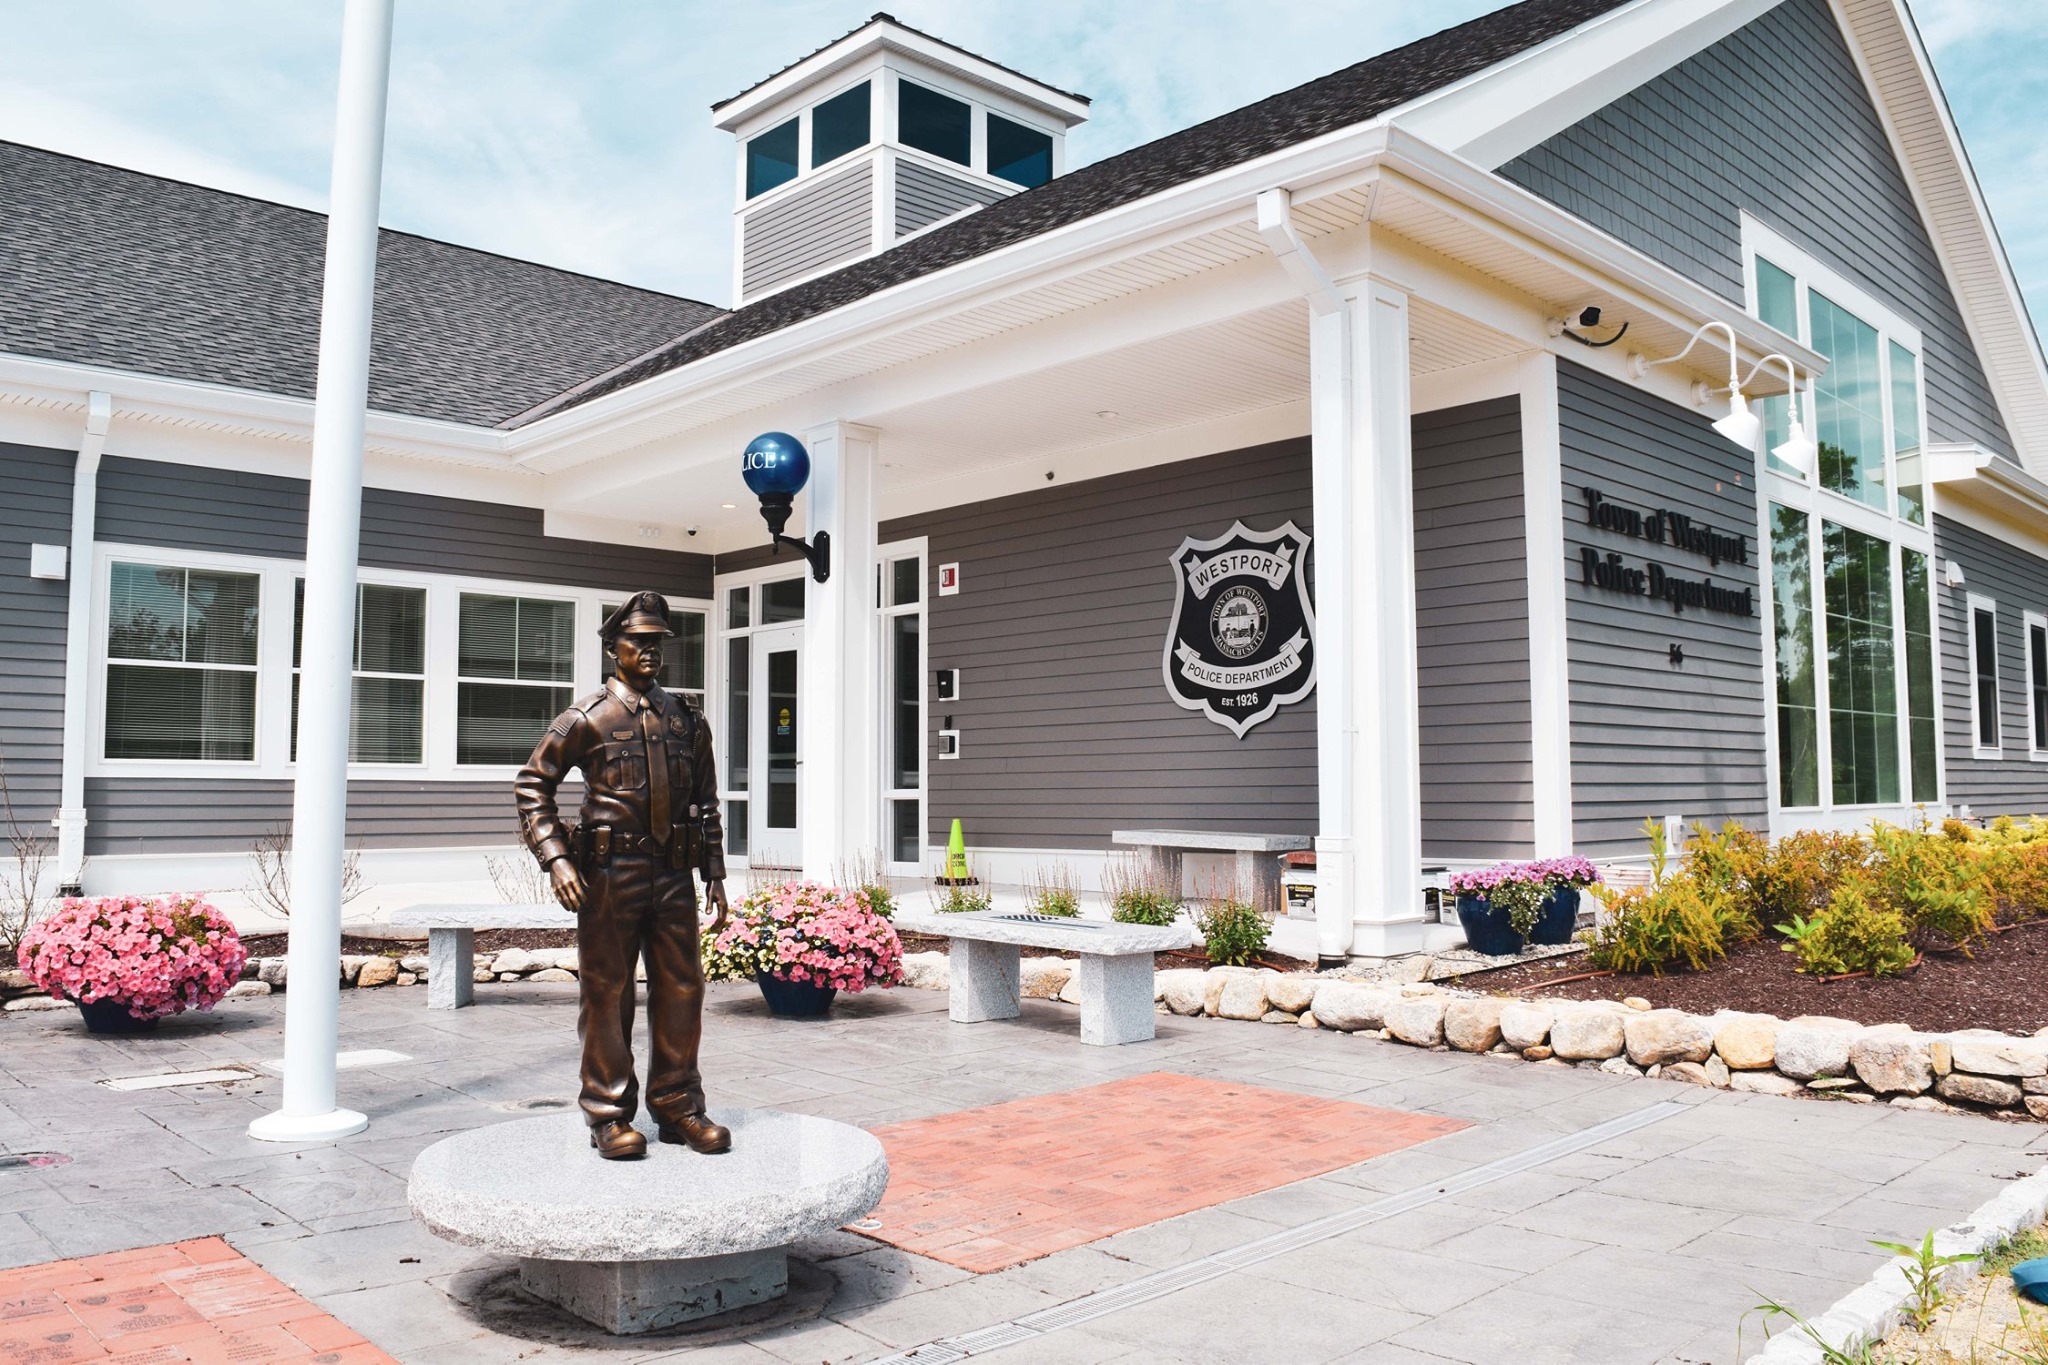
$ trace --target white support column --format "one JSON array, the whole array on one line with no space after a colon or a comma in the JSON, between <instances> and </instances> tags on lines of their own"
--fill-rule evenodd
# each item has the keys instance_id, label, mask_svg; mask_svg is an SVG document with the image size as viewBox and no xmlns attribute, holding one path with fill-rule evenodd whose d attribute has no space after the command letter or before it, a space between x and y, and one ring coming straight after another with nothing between
<instances>
[{"instance_id":1,"label":"white support column","mask_svg":"<svg viewBox=\"0 0 2048 1365\"><path fill-rule=\"evenodd\" d=\"M827 583L808 582L799 683L800 749L799 797L803 871L807 880L837 881L852 859L881 848L876 568L878 560L875 491L877 432L847 423L830 423L805 433L812 463L804 528L807 535L829 533L832 563Z\"/></svg>"},{"instance_id":2,"label":"white support column","mask_svg":"<svg viewBox=\"0 0 2048 1365\"><path fill-rule=\"evenodd\" d=\"M1518 360L1523 474L1523 496L1530 649L1533 852L1538 859L1570 855L1573 845L1568 661L1567 657L1563 495L1556 357L1548 352L1529 352Z\"/></svg>"},{"instance_id":3,"label":"white support column","mask_svg":"<svg viewBox=\"0 0 2048 1365\"><path fill-rule=\"evenodd\" d=\"M1320 954L1383 957L1418 951L1422 945L1419 707L1407 294L1386 282L1370 278L1344 286L1344 307L1311 319L1312 457L1317 567L1319 773L1318 932Z\"/></svg>"},{"instance_id":4,"label":"white support column","mask_svg":"<svg viewBox=\"0 0 2048 1365\"><path fill-rule=\"evenodd\" d=\"M94 391L88 394L86 423L74 470L69 551L66 649L59 808L56 815L58 888L63 894L80 894L88 813L84 794L92 690L90 684L92 600L96 573L95 556L97 476L111 420L112 402L109 393Z\"/></svg>"},{"instance_id":5,"label":"white support column","mask_svg":"<svg viewBox=\"0 0 2048 1365\"><path fill-rule=\"evenodd\" d=\"M297 777L294 786L283 1108L250 1123L251 1137L275 1141L328 1141L366 1128L366 1116L336 1106L340 920L363 452L393 0L348 0L344 13L317 379L309 502Z\"/></svg>"},{"instance_id":6,"label":"white support column","mask_svg":"<svg viewBox=\"0 0 2048 1365\"><path fill-rule=\"evenodd\" d=\"M1317 633L1317 754L1319 827L1316 838L1318 953L1325 959L1347 958L1353 935L1353 749L1356 737L1351 708L1354 659L1352 644L1353 557L1358 541L1350 492L1352 409L1350 383L1353 313L1349 306L1333 312L1310 313L1312 486Z\"/></svg>"}]
</instances>

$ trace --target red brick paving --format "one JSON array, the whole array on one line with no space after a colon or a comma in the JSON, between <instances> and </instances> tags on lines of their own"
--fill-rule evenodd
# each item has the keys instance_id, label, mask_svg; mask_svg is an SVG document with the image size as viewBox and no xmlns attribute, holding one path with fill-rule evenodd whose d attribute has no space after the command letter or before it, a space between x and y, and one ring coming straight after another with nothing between
<instances>
[{"instance_id":1,"label":"red brick paving","mask_svg":"<svg viewBox=\"0 0 2048 1365\"><path fill-rule=\"evenodd\" d=\"M0 1365L294 1365L395 1365L392 1358L276 1280L216 1237L0 1272Z\"/></svg>"},{"instance_id":2,"label":"red brick paving","mask_svg":"<svg viewBox=\"0 0 2048 1365\"><path fill-rule=\"evenodd\" d=\"M1153 1073L1110 1083L877 1128L892 1167L888 1192L863 1235L977 1273L992 1272L1104 1237L1367 1160L1469 1127L1462 1121L1167 1073Z\"/></svg>"}]
</instances>

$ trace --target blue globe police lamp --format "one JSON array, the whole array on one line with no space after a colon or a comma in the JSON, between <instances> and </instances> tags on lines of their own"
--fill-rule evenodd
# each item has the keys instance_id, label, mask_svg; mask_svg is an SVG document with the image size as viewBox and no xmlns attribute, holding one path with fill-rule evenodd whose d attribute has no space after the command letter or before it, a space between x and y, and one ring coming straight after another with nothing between
<instances>
[{"instance_id":1,"label":"blue globe police lamp","mask_svg":"<svg viewBox=\"0 0 2048 1365\"><path fill-rule=\"evenodd\" d=\"M828 581L830 570L830 536L821 530L808 542L782 534L791 513L794 495L804 488L810 472L810 458L804 446L794 436L781 432L769 432L752 439L742 455L742 475L750 490L759 497L761 513L771 533L771 542L777 547L788 545L803 553L818 583Z\"/></svg>"}]
</instances>

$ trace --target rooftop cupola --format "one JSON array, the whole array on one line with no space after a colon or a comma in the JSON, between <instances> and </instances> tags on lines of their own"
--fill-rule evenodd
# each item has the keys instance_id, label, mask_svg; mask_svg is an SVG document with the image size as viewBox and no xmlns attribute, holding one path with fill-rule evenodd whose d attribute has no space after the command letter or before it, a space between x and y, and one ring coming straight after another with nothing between
<instances>
[{"instance_id":1,"label":"rooftop cupola","mask_svg":"<svg viewBox=\"0 0 2048 1365\"><path fill-rule=\"evenodd\" d=\"M1089 102L877 14L861 27L712 109L717 127L735 134L740 146L736 199L735 298L740 304L887 248L905 237L1051 179L1064 169L1064 134L1087 117Z\"/></svg>"}]
</instances>

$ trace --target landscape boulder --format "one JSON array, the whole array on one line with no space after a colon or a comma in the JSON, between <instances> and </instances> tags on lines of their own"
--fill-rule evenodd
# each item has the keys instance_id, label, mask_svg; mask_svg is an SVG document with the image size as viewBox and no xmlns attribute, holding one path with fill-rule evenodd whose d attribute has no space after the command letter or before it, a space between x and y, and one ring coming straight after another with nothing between
<instances>
[{"instance_id":1,"label":"landscape boulder","mask_svg":"<svg viewBox=\"0 0 2048 1365\"><path fill-rule=\"evenodd\" d=\"M1946 1099L1999 1108L2016 1107L2022 1102L2023 1093L2014 1082L1961 1072L1953 1072L1938 1079L1934 1087L1935 1093Z\"/></svg>"},{"instance_id":2,"label":"landscape boulder","mask_svg":"<svg viewBox=\"0 0 2048 1365\"><path fill-rule=\"evenodd\" d=\"M1411 1045L1429 1047L1443 1043L1447 999L1439 993L1398 999L1385 1010L1385 1026L1394 1037Z\"/></svg>"},{"instance_id":3,"label":"landscape boulder","mask_svg":"<svg viewBox=\"0 0 2048 1365\"><path fill-rule=\"evenodd\" d=\"M902 960L903 972L903 986L915 989L934 990L947 989L950 983L948 954L937 950L905 954Z\"/></svg>"},{"instance_id":4,"label":"landscape boulder","mask_svg":"<svg viewBox=\"0 0 2048 1365\"><path fill-rule=\"evenodd\" d=\"M1233 966L1222 966L1209 969L1205 974L1204 1012L1212 1016L1217 1013L1222 993L1229 982L1236 977L1256 975L1255 969Z\"/></svg>"},{"instance_id":5,"label":"landscape boulder","mask_svg":"<svg viewBox=\"0 0 2048 1365\"><path fill-rule=\"evenodd\" d=\"M1850 1048L1861 1030L1854 1021L1824 1016L1799 1016L1779 1025L1774 1040L1774 1067L1782 1073L1799 1080L1845 1076L1849 1069Z\"/></svg>"},{"instance_id":6,"label":"landscape boulder","mask_svg":"<svg viewBox=\"0 0 2048 1365\"><path fill-rule=\"evenodd\" d=\"M1219 1017L1247 1021L1259 1021L1270 1011L1264 983L1259 976L1246 975L1228 979L1218 998L1216 1013Z\"/></svg>"},{"instance_id":7,"label":"landscape boulder","mask_svg":"<svg viewBox=\"0 0 2048 1365\"><path fill-rule=\"evenodd\" d=\"M1499 1019L1510 1002L1498 997L1453 1000L1446 1008L1443 1017L1443 1037L1453 1048L1468 1052L1485 1052L1504 1041Z\"/></svg>"},{"instance_id":8,"label":"landscape boulder","mask_svg":"<svg viewBox=\"0 0 2048 1365\"><path fill-rule=\"evenodd\" d=\"M1632 1013L1625 1020L1625 1039L1628 1056L1638 1067L1679 1062L1704 1063L1713 1051L1713 1034L1702 1020L1674 1008Z\"/></svg>"},{"instance_id":9,"label":"landscape boulder","mask_svg":"<svg viewBox=\"0 0 2048 1365\"><path fill-rule=\"evenodd\" d=\"M1020 991L1023 998L1044 999L1057 999L1072 975L1072 965L1065 960L1055 957L1024 958L1020 965Z\"/></svg>"},{"instance_id":10,"label":"landscape boulder","mask_svg":"<svg viewBox=\"0 0 2048 1365\"><path fill-rule=\"evenodd\" d=\"M492 968L502 978L508 975L522 975L546 965L537 955L527 950L518 948L508 948L497 953Z\"/></svg>"},{"instance_id":11,"label":"landscape boulder","mask_svg":"<svg viewBox=\"0 0 2048 1365\"><path fill-rule=\"evenodd\" d=\"M1597 1005L1561 1010L1553 1022L1550 1031L1550 1046L1555 1057L1568 1061L1587 1060L1603 1060L1620 1055L1625 1045L1624 1012L1613 1007Z\"/></svg>"},{"instance_id":12,"label":"landscape boulder","mask_svg":"<svg viewBox=\"0 0 2048 1365\"><path fill-rule=\"evenodd\" d=\"M1260 976L1267 998L1275 1009L1298 1015L1310 1009L1319 980L1313 976L1265 971Z\"/></svg>"},{"instance_id":13,"label":"landscape boulder","mask_svg":"<svg viewBox=\"0 0 2048 1365\"><path fill-rule=\"evenodd\" d=\"M1499 1015L1498 1022L1503 1041L1510 1046L1524 1051L1544 1044L1548 1036L1556 1013L1555 1006L1546 1001L1515 1001L1506 1005Z\"/></svg>"},{"instance_id":14,"label":"landscape boulder","mask_svg":"<svg viewBox=\"0 0 2048 1365\"><path fill-rule=\"evenodd\" d=\"M359 988L382 986L394 982L398 974L398 961L388 957L378 956L367 959L360 968L356 980Z\"/></svg>"},{"instance_id":15,"label":"landscape boulder","mask_svg":"<svg viewBox=\"0 0 2048 1365\"><path fill-rule=\"evenodd\" d=\"M1359 983L1339 980L1326 980L1317 988L1313 1003L1313 1011L1321 1027L1345 1031L1376 1030L1384 1026L1386 1008L1400 997L1393 992Z\"/></svg>"},{"instance_id":16,"label":"landscape boulder","mask_svg":"<svg viewBox=\"0 0 2048 1365\"><path fill-rule=\"evenodd\" d=\"M1958 1036L1950 1040L1949 1049L1953 1070L1983 1075L2016 1079L2048 1075L2048 1050L2044 1050L2040 1041L2035 1039L2002 1041L1968 1039Z\"/></svg>"},{"instance_id":17,"label":"landscape boulder","mask_svg":"<svg viewBox=\"0 0 2048 1365\"><path fill-rule=\"evenodd\" d=\"M1857 1076L1874 1092L1881 1094L1919 1094L1929 1089L1934 1081L1933 1067L1926 1044L1909 1033L1871 1031L1858 1036L1849 1048L1849 1062Z\"/></svg>"},{"instance_id":18,"label":"landscape boulder","mask_svg":"<svg viewBox=\"0 0 2048 1365\"><path fill-rule=\"evenodd\" d=\"M1774 1065L1779 1021L1772 1016L1746 1013L1731 1013L1718 1016L1713 1020L1713 1048L1730 1069L1737 1071L1770 1069Z\"/></svg>"},{"instance_id":19,"label":"landscape boulder","mask_svg":"<svg viewBox=\"0 0 2048 1365\"><path fill-rule=\"evenodd\" d=\"M1174 1014L1186 1016L1201 1015L1204 1011L1207 974L1197 968L1168 969L1157 974L1159 997Z\"/></svg>"}]
</instances>

